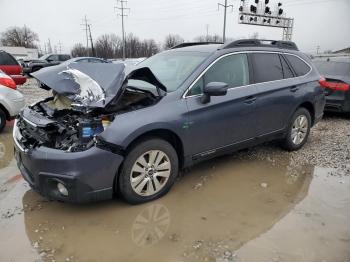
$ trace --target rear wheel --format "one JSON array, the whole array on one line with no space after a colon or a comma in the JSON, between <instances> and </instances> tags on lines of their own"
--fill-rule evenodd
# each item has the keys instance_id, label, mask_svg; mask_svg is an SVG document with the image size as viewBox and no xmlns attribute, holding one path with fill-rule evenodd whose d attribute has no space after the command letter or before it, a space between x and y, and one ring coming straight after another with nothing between
<instances>
[{"instance_id":1,"label":"rear wheel","mask_svg":"<svg viewBox=\"0 0 350 262\"><path fill-rule=\"evenodd\" d=\"M0 110L0 132L3 130L6 124L6 116L5 112L1 109Z\"/></svg>"},{"instance_id":2,"label":"rear wheel","mask_svg":"<svg viewBox=\"0 0 350 262\"><path fill-rule=\"evenodd\" d=\"M300 149L306 142L308 138L310 132L311 124L311 118L310 114L308 110L304 108L299 108L294 114L292 118L288 128L288 132L282 144L284 148L290 151L292 151Z\"/></svg>"},{"instance_id":3,"label":"rear wheel","mask_svg":"<svg viewBox=\"0 0 350 262\"><path fill-rule=\"evenodd\" d=\"M176 152L172 145L163 140L155 138L151 138L136 145L126 156L118 181L119 190L126 201L133 204L141 203L156 199L162 196L168 192L173 184L178 173L178 157Z\"/></svg>"}]
</instances>

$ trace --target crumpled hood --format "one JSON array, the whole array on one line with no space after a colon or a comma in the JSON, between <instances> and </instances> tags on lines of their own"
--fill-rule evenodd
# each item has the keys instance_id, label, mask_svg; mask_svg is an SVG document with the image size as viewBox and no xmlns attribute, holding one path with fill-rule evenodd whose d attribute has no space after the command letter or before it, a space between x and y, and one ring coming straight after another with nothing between
<instances>
[{"instance_id":1,"label":"crumpled hood","mask_svg":"<svg viewBox=\"0 0 350 262\"><path fill-rule=\"evenodd\" d=\"M72 63L68 65L60 65L44 68L31 74L36 79L43 85L42 88L47 89L51 89L60 94L66 96L72 100L72 102L81 106L98 107L103 107L111 101L121 90L125 77L125 68L124 64L82 63Z\"/></svg>"},{"instance_id":2,"label":"crumpled hood","mask_svg":"<svg viewBox=\"0 0 350 262\"><path fill-rule=\"evenodd\" d=\"M76 105L86 107L104 107L115 98L118 98L123 92L126 87L127 81L129 79L139 79L150 83L156 86L159 94L166 92L166 87L162 85L149 68L139 68L134 70L127 75L125 73L125 65L122 63L118 64L90 63L72 63L68 65L60 65L44 68L31 74L36 79L41 83L41 88L47 89L51 89L58 93L67 97Z\"/></svg>"}]
</instances>

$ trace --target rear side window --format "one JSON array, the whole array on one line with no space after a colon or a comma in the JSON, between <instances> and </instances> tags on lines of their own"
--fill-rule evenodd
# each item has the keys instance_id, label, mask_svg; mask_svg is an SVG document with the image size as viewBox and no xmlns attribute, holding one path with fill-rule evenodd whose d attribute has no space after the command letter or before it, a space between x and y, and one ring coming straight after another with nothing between
<instances>
[{"instance_id":1,"label":"rear side window","mask_svg":"<svg viewBox=\"0 0 350 262\"><path fill-rule=\"evenodd\" d=\"M284 57L280 55L281 62L282 64L283 74L285 79L294 77L293 73L286 61L285 61Z\"/></svg>"},{"instance_id":2,"label":"rear side window","mask_svg":"<svg viewBox=\"0 0 350 262\"><path fill-rule=\"evenodd\" d=\"M18 63L12 56L5 52L0 52L0 65L18 65Z\"/></svg>"},{"instance_id":3,"label":"rear side window","mask_svg":"<svg viewBox=\"0 0 350 262\"><path fill-rule=\"evenodd\" d=\"M270 53L256 53L252 54L252 61L254 73L254 77L255 83L267 82L270 81L279 80L284 78L282 66L281 61L278 54Z\"/></svg>"},{"instance_id":4,"label":"rear side window","mask_svg":"<svg viewBox=\"0 0 350 262\"><path fill-rule=\"evenodd\" d=\"M187 96L201 94L204 86L211 82L222 82L227 83L230 88L247 85L249 84L249 71L247 55L245 54L237 54L233 55L230 55L222 58L218 61L211 67L208 70L194 85L188 93Z\"/></svg>"},{"instance_id":5,"label":"rear side window","mask_svg":"<svg viewBox=\"0 0 350 262\"><path fill-rule=\"evenodd\" d=\"M288 61L294 70L297 76L302 76L307 74L310 70L310 68L306 63L296 56L292 55L288 55L286 54L285 56Z\"/></svg>"}]
</instances>

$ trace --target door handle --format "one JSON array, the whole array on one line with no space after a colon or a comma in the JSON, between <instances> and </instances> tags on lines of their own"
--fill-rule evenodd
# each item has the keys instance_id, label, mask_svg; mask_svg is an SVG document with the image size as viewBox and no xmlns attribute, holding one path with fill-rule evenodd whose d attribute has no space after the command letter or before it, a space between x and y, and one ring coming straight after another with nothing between
<instances>
[{"instance_id":1,"label":"door handle","mask_svg":"<svg viewBox=\"0 0 350 262\"><path fill-rule=\"evenodd\" d=\"M291 92L295 92L300 88L297 86L292 86L290 89Z\"/></svg>"},{"instance_id":2,"label":"door handle","mask_svg":"<svg viewBox=\"0 0 350 262\"><path fill-rule=\"evenodd\" d=\"M248 96L244 101L245 104L253 104L256 100L257 98L254 96Z\"/></svg>"}]
</instances>

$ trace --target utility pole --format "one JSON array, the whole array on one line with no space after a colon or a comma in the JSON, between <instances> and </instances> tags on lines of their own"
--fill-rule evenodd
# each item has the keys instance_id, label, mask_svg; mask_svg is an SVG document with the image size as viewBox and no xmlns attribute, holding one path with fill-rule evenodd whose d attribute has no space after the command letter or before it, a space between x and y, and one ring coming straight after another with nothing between
<instances>
[{"instance_id":1,"label":"utility pole","mask_svg":"<svg viewBox=\"0 0 350 262\"><path fill-rule=\"evenodd\" d=\"M58 44L58 48L60 55L62 52L62 44L59 40Z\"/></svg>"},{"instance_id":2,"label":"utility pole","mask_svg":"<svg viewBox=\"0 0 350 262\"><path fill-rule=\"evenodd\" d=\"M92 56L95 57L95 55L96 57L95 52L93 44L93 41L91 33L91 26L92 25L88 24L88 28L89 32L90 40L92 52Z\"/></svg>"},{"instance_id":3,"label":"utility pole","mask_svg":"<svg viewBox=\"0 0 350 262\"><path fill-rule=\"evenodd\" d=\"M206 24L206 41L209 42L209 24Z\"/></svg>"},{"instance_id":4,"label":"utility pole","mask_svg":"<svg viewBox=\"0 0 350 262\"><path fill-rule=\"evenodd\" d=\"M116 14L119 16L121 16L122 26L122 39L123 43L122 47L123 51L123 60L125 60L126 56L125 51L126 47L125 49L126 44L125 37L124 18L124 17L129 16L125 14L125 10L129 10L130 12L130 8L126 8L125 6L127 5L127 0L117 0L117 3L120 3L120 6L117 6L114 8L120 10L121 13Z\"/></svg>"},{"instance_id":5,"label":"utility pole","mask_svg":"<svg viewBox=\"0 0 350 262\"><path fill-rule=\"evenodd\" d=\"M227 5L227 0L225 0L225 4L218 3L218 9L219 11L220 6L224 7L224 18L223 33L223 42L227 41L226 40L226 20L227 12L227 8L231 7L232 11L233 9L233 5Z\"/></svg>"},{"instance_id":6,"label":"utility pole","mask_svg":"<svg viewBox=\"0 0 350 262\"><path fill-rule=\"evenodd\" d=\"M52 48L50 38L48 40L48 53L52 53Z\"/></svg>"},{"instance_id":7,"label":"utility pole","mask_svg":"<svg viewBox=\"0 0 350 262\"><path fill-rule=\"evenodd\" d=\"M89 47L89 43L88 28L88 20L86 14L85 17L83 19L83 23L80 25L83 26L83 30L85 31L86 39L86 45L87 51Z\"/></svg>"}]
</instances>

